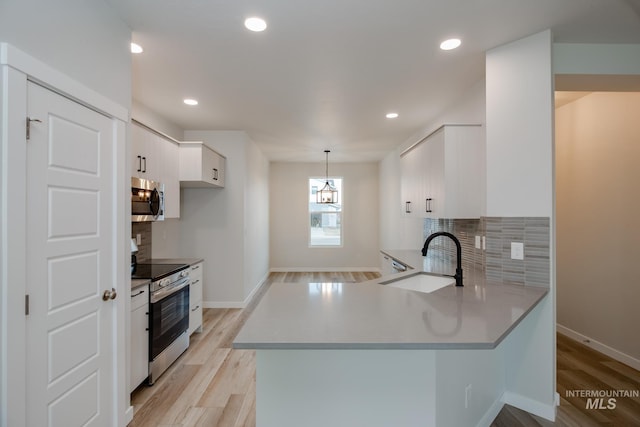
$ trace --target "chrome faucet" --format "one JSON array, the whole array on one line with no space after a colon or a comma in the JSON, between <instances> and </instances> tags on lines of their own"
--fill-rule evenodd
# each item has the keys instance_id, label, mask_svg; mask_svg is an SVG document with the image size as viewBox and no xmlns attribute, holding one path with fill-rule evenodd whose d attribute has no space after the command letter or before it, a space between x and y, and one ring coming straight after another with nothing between
<instances>
[{"instance_id":1,"label":"chrome faucet","mask_svg":"<svg viewBox=\"0 0 640 427\"><path fill-rule=\"evenodd\" d=\"M428 247L431 241L436 237L440 236L444 236L448 237L452 239L456 245L457 251L456 250L457 261L456 274L450 277L455 278L456 282L456 286L463 286L463 275L462 264L461 245L459 241L453 234L446 232L436 232L427 237L422 250L422 255L425 256L427 255Z\"/></svg>"}]
</instances>

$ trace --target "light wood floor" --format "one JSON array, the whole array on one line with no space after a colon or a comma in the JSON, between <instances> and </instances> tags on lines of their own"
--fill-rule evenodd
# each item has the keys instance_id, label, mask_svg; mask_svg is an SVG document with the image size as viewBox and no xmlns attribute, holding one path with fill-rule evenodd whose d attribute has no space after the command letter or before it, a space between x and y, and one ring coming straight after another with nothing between
<instances>
[{"instance_id":1,"label":"light wood floor","mask_svg":"<svg viewBox=\"0 0 640 427\"><path fill-rule=\"evenodd\" d=\"M132 395L134 418L129 427L190 427L194 426L219 427L255 427L255 352L251 350L237 350L231 348L232 341L248 316L271 283L278 282L313 283L366 281L378 277L378 273L273 273L248 307L244 309L205 309L203 316L203 332L192 335L189 349L150 387L142 385ZM625 427L640 426L640 399L617 398L615 410L602 410L586 409L586 398L567 398L566 390L640 390L640 373L563 336L558 334L557 361L557 391L562 396L556 423L553 423L506 405L493 423L491 427L512 427L565 426L575 427L606 426Z\"/></svg>"}]
</instances>

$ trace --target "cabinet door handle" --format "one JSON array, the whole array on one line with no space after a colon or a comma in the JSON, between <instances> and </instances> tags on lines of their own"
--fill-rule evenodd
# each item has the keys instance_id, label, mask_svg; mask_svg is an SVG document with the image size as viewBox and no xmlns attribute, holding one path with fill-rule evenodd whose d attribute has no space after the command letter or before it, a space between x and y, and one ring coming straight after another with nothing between
<instances>
[{"instance_id":1,"label":"cabinet door handle","mask_svg":"<svg viewBox=\"0 0 640 427\"><path fill-rule=\"evenodd\" d=\"M142 170L142 157L139 155L137 156L139 164L137 171L137 172L141 172Z\"/></svg>"},{"instance_id":2,"label":"cabinet door handle","mask_svg":"<svg viewBox=\"0 0 640 427\"><path fill-rule=\"evenodd\" d=\"M193 312L199 309L201 307L199 305L197 306L193 309L191 311Z\"/></svg>"},{"instance_id":3,"label":"cabinet door handle","mask_svg":"<svg viewBox=\"0 0 640 427\"><path fill-rule=\"evenodd\" d=\"M426 198L425 201L425 210L427 213L431 213L432 212L431 205L432 198Z\"/></svg>"},{"instance_id":4,"label":"cabinet door handle","mask_svg":"<svg viewBox=\"0 0 640 427\"><path fill-rule=\"evenodd\" d=\"M218 179L218 169L214 168L213 170L214 172L213 179L217 181Z\"/></svg>"},{"instance_id":5,"label":"cabinet door handle","mask_svg":"<svg viewBox=\"0 0 640 427\"><path fill-rule=\"evenodd\" d=\"M131 295L131 298L133 298L146 292L143 290L142 290L137 293L133 295Z\"/></svg>"},{"instance_id":6,"label":"cabinet door handle","mask_svg":"<svg viewBox=\"0 0 640 427\"><path fill-rule=\"evenodd\" d=\"M405 202L405 213L411 213L411 203L412 202L409 201Z\"/></svg>"},{"instance_id":7,"label":"cabinet door handle","mask_svg":"<svg viewBox=\"0 0 640 427\"><path fill-rule=\"evenodd\" d=\"M144 162L144 166L142 172L145 173L146 173L146 157L142 157L142 159Z\"/></svg>"},{"instance_id":8,"label":"cabinet door handle","mask_svg":"<svg viewBox=\"0 0 640 427\"><path fill-rule=\"evenodd\" d=\"M394 260L393 262L392 260L392 268L397 271L399 272L403 272L407 270L407 267L402 264L398 263Z\"/></svg>"},{"instance_id":9,"label":"cabinet door handle","mask_svg":"<svg viewBox=\"0 0 640 427\"><path fill-rule=\"evenodd\" d=\"M200 268L200 266L198 265L194 266L192 266L192 270L195 270Z\"/></svg>"},{"instance_id":10,"label":"cabinet door handle","mask_svg":"<svg viewBox=\"0 0 640 427\"><path fill-rule=\"evenodd\" d=\"M193 285L194 285L200 281L196 279L197 280L195 280L190 284Z\"/></svg>"}]
</instances>

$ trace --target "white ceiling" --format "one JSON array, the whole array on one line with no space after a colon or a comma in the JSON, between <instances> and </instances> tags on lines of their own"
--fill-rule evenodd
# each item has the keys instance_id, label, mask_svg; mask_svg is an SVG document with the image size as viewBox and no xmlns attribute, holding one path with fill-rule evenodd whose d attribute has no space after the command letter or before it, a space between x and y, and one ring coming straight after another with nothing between
<instances>
[{"instance_id":1,"label":"white ceiling","mask_svg":"<svg viewBox=\"0 0 640 427\"><path fill-rule=\"evenodd\" d=\"M425 126L484 76L484 51L551 27L557 42L640 43L640 0L268 0L107 0L133 30L133 40L144 47L144 53L133 57L133 97L139 102L185 130L245 130L270 159L284 161L324 161L323 149L332 149L330 161L367 161L381 159L387 152ZM245 18L254 14L263 17L269 25L264 33L251 33L242 26ZM446 53L437 48L441 40L454 36L462 39L462 47ZM196 97L200 103L196 108L183 105L184 97ZM389 121L384 115L393 110L401 117Z\"/></svg>"}]
</instances>

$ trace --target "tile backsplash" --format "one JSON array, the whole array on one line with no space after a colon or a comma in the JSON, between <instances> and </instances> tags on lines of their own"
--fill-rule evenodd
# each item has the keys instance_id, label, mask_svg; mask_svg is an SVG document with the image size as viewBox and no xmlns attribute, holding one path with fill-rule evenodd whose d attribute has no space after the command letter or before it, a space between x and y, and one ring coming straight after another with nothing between
<instances>
[{"instance_id":1,"label":"tile backsplash","mask_svg":"<svg viewBox=\"0 0 640 427\"><path fill-rule=\"evenodd\" d=\"M141 244L138 244L138 252L136 256L138 262L143 262L151 259L152 257L151 251L152 243L152 226L151 222L132 222L132 235L131 237L135 239L137 234L141 234Z\"/></svg>"},{"instance_id":2,"label":"tile backsplash","mask_svg":"<svg viewBox=\"0 0 640 427\"><path fill-rule=\"evenodd\" d=\"M496 280L514 284L532 286L549 287L550 281L550 218L546 217L484 217L486 232L486 244L485 261L486 277L490 280ZM524 242L524 260L511 259L511 242Z\"/></svg>"},{"instance_id":3,"label":"tile backsplash","mask_svg":"<svg viewBox=\"0 0 640 427\"><path fill-rule=\"evenodd\" d=\"M548 287L550 282L550 217L483 217L479 219L424 219L423 234L424 239L434 232L446 231L455 235L461 243L463 267L480 269L484 269L486 279L519 285ZM435 259L442 259L448 262L455 262L456 252L455 244L449 239L437 238L430 243L429 256ZM524 260L511 260L511 242L522 242L524 246ZM475 236L486 236L486 250L475 248Z\"/></svg>"},{"instance_id":4,"label":"tile backsplash","mask_svg":"<svg viewBox=\"0 0 640 427\"><path fill-rule=\"evenodd\" d=\"M456 236L461 243L462 253L462 261L463 265L468 267L472 266L477 269L484 269L484 255L482 249L475 249L475 236L479 236L483 235L483 223L482 219L425 219L423 227L423 238L426 239L431 233L443 231L448 232ZM428 256L435 258L439 258L449 262L455 262L456 256L456 248L455 244L451 239L445 238L436 238L430 243Z\"/></svg>"}]
</instances>

